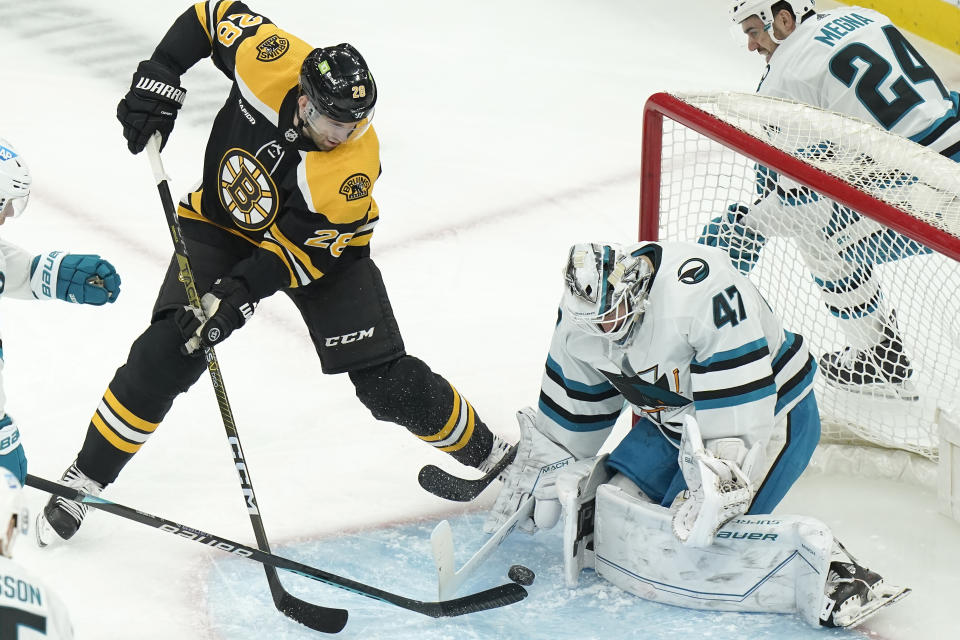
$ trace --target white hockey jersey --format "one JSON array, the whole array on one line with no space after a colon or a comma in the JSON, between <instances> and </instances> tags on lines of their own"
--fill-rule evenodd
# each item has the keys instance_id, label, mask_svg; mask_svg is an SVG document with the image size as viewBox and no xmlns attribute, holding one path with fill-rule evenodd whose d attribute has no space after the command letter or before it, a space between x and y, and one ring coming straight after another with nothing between
<instances>
[{"instance_id":1,"label":"white hockey jersey","mask_svg":"<svg viewBox=\"0 0 960 640\"><path fill-rule=\"evenodd\" d=\"M70 640L74 637L73 630L66 607L57 595L52 592L30 573L11 559L0 556L0 638L7 640Z\"/></svg>"},{"instance_id":2,"label":"white hockey jersey","mask_svg":"<svg viewBox=\"0 0 960 640\"><path fill-rule=\"evenodd\" d=\"M774 51L757 91L763 95L791 99L856 117L908 138L960 162L960 95L947 90L935 72L887 17L874 11L858 7L844 7L819 13L803 21Z\"/></svg>"},{"instance_id":3,"label":"white hockey jersey","mask_svg":"<svg viewBox=\"0 0 960 640\"><path fill-rule=\"evenodd\" d=\"M23 299L38 299L34 294L31 282L31 263L36 254L29 253L18 246L0 239L0 297L6 296ZM2 340L0 340L0 419L5 415L6 398L3 388L2 370L3 366L3 359Z\"/></svg>"},{"instance_id":4,"label":"white hockey jersey","mask_svg":"<svg viewBox=\"0 0 960 640\"><path fill-rule=\"evenodd\" d=\"M552 340L541 387L537 425L580 459L597 454L625 405L657 424L665 436L679 442L683 413L694 412L705 440L730 436L743 438L749 448L756 441L767 442L777 422L812 390L815 365L802 337L786 330L752 283L735 269L724 252L698 244L643 242L627 248L632 254L649 256L655 271L645 315L623 346L581 330L561 312Z\"/></svg>"}]
</instances>

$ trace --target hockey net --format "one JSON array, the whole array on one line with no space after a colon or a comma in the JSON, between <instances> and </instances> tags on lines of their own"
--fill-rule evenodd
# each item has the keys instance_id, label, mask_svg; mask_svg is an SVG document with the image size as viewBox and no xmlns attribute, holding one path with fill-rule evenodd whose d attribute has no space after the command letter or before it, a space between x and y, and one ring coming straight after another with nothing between
<instances>
[{"instance_id":1,"label":"hockey net","mask_svg":"<svg viewBox=\"0 0 960 640\"><path fill-rule=\"evenodd\" d=\"M815 359L834 353L841 367L874 375L828 381L821 366L814 384L823 422L821 442L878 448L890 453L906 451L936 462L938 455L938 415L954 407L960 392L960 165L917 144L856 119L793 102L739 93L685 94L658 93L645 106L640 239L701 241L725 249L735 264L752 279L788 329L804 336ZM862 352L860 369L850 363Z\"/></svg>"}]
</instances>

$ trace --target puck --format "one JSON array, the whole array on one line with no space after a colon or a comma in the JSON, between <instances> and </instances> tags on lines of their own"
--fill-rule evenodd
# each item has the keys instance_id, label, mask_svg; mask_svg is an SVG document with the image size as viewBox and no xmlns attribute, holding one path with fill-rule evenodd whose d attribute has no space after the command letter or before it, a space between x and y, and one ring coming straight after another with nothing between
<instances>
[{"instance_id":1,"label":"puck","mask_svg":"<svg viewBox=\"0 0 960 640\"><path fill-rule=\"evenodd\" d=\"M533 584L535 577L534 571L522 565L513 565L508 569L507 577L512 581L518 584L525 586Z\"/></svg>"}]
</instances>

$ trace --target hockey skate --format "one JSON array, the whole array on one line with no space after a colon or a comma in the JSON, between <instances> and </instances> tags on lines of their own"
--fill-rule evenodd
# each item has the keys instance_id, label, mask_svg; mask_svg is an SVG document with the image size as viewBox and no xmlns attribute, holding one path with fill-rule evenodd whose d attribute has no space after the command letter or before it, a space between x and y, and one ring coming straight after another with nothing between
<instances>
[{"instance_id":1,"label":"hockey skate","mask_svg":"<svg viewBox=\"0 0 960 640\"><path fill-rule=\"evenodd\" d=\"M820 618L821 625L828 627L852 627L862 622L874 614L881 608L897 601L909 594L911 589L887 585L880 575L853 562L833 561L830 566L823 606Z\"/></svg>"},{"instance_id":2,"label":"hockey skate","mask_svg":"<svg viewBox=\"0 0 960 640\"><path fill-rule=\"evenodd\" d=\"M871 348L859 350L848 347L841 351L824 354L820 359L819 366L827 382L836 387L850 391L905 400L917 400L919 396L915 388L909 379L913 373L910 361L904 352L904 347L895 323L895 316L891 315L889 322L885 325L882 341Z\"/></svg>"},{"instance_id":3,"label":"hockey skate","mask_svg":"<svg viewBox=\"0 0 960 640\"><path fill-rule=\"evenodd\" d=\"M35 530L37 542L40 547L45 547L53 542L69 540L77 531L82 523L87 511L88 506L57 496L52 496L37 518ZM75 462L64 472L59 483L97 497L103 489L103 485L88 477L80 471Z\"/></svg>"},{"instance_id":4,"label":"hockey skate","mask_svg":"<svg viewBox=\"0 0 960 640\"><path fill-rule=\"evenodd\" d=\"M511 449L511 445L497 435L493 434L493 440L490 454L482 461L476 467L485 474L490 473ZM503 479L503 472L505 469L498 475L497 479Z\"/></svg>"}]
</instances>

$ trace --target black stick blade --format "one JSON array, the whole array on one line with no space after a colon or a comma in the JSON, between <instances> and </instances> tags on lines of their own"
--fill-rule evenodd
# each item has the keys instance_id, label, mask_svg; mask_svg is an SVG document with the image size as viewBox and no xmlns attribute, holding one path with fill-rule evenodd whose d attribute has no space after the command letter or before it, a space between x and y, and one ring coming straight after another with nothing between
<instances>
[{"instance_id":1,"label":"black stick blade","mask_svg":"<svg viewBox=\"0 0 960 640\"><path fill-rule=\"evenodd\" d=\"M421 468L418 477L419 483L423 489L437 496L451 501L468 502L474 499L502 473L505 468L515 459L518 446L514 445L494 467L486 474L480 478L474 480L466 479L456 476L434 465L427 465Z\"/></svg>"},{"instance_id":2,"label":"black stick blade","mask_svg":"<svg viewBox=\"0 0 960 640\"><path fill-rule=\"evenodd\" d=\"M520 601L527 597L528 593L520 584L510 583L456 599L441 602L442 612L443 617L453 617L503 607Z\"/></svg>"},{"instance_id":3,"label":"black stick blade","mask_svg":"<svg viewBox=\"0 0 960 640\"><path fill-rule=\"evenodd\" d=\"M276 605L283 614L295 621L316 631L333 634L340 632L346 625L348 618L348 610L332 608L315 605L299 599L284 591Z\"/></svg>"}]
</instances>

